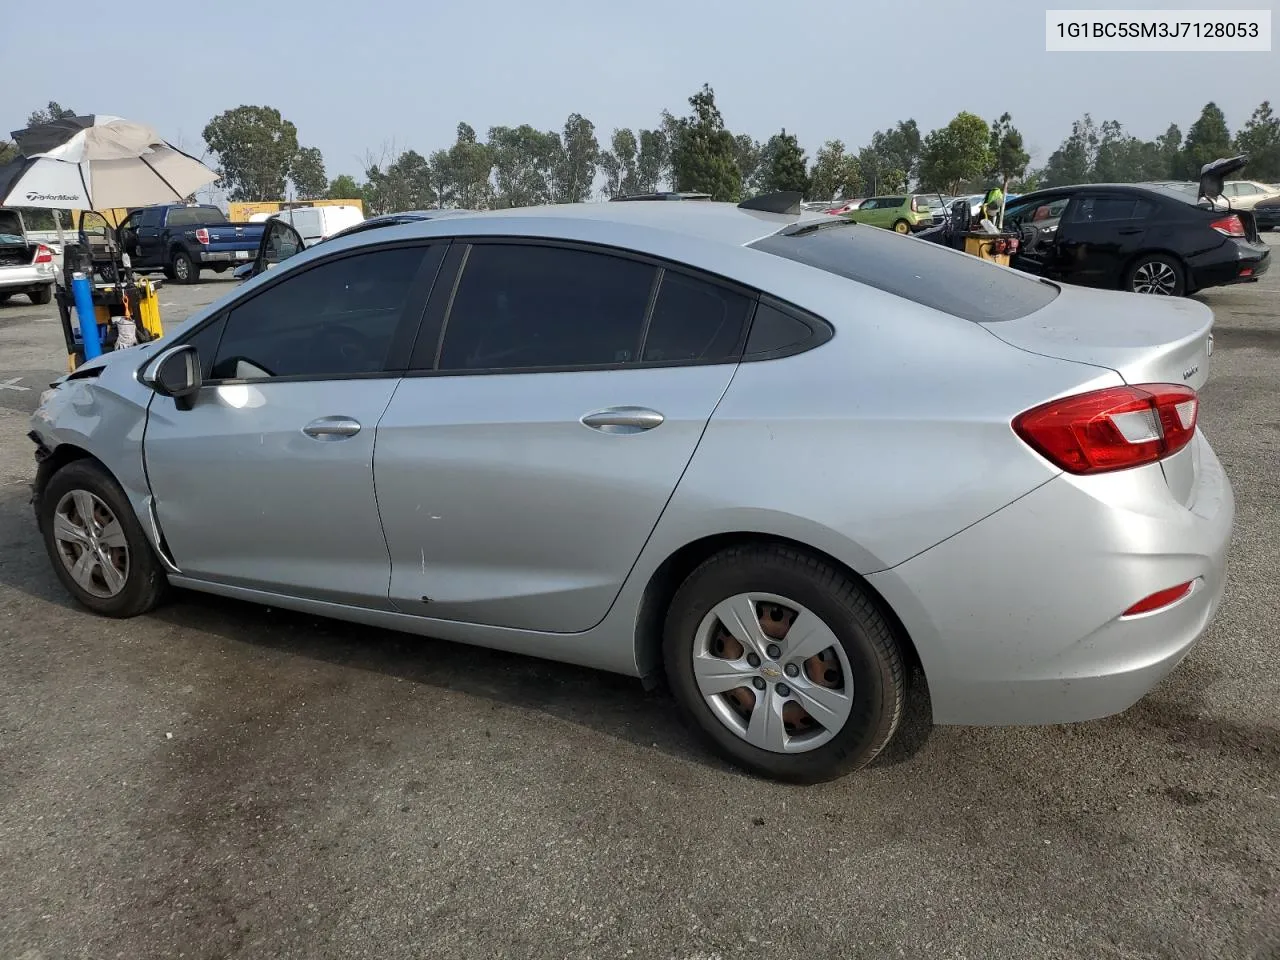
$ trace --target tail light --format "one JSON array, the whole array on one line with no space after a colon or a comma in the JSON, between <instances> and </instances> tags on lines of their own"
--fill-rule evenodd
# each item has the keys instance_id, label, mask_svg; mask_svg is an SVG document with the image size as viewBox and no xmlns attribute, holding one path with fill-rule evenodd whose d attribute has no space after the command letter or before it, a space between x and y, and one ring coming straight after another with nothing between
<instances>
[{"instance_id":1,"label":"tail light","mask_svg":"<svg viewBox=\"0 0 1280 960\"><path fill-rule=\"evenodd\" d=\"M1224 235L1234 237L1245 237L1246 235L1242 221L1238 215L1233 214L1213 221L1210 225L1212 229Z\"/></svg>"},{"instance_id":2,"label":"tail light","mask_svg":"<svg viewBox=\"0 0 1280 960\"><path fill-rule=\"evenodd\" d=\"M53 251L45 245L41 244L37 248L33 263L36 264L45 264L54 262Z\"/></svg>"},{"instance_id":3,"label":"tail light","mask_svg":"<svg viewBox=\"0 0 1280 960\"><path fill-rule=\"evenodd\" d=\"M918 212L918 205L917 198L912 197L910 205L911 212Z\"/></svg>"},{"instance_id":4,"label":"tail light","mask_svg":"<svg viewBox=\"0 0 1280 960\"><path fill-rule=\"evenodd\" d=\"M1189 443L1195 431L1198 414L1198 395L1192 388L1176 384L1145 384L1101 389L1052 401L1024 412L1014 419L1012 427L1021 439L1056 466L1071 474L1096 474L1153 463L1177 453Z\"/></svg>"},{"instance_id":5,"label":"tail light","mask_svg":"<svg viewBox=\"0 0 1280 960\"><path fill-rule=\"evenodd\" d=\"M195 232L196 240L203 245L208 245L210 241L208 228L198 228Z\"/></svg>"}]
</instances>

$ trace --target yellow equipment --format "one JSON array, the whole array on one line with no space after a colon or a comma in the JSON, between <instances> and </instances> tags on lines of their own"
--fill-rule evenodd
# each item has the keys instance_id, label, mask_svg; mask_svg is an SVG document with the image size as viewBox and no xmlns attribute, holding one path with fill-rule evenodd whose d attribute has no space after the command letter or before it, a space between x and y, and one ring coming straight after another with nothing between
<instances>
[{"instance_id":1,"label":"yellow equipment","mask_svg":"<svg viewBox=\"0 0 1280 960\"><path fill-rule=\"evenodd\" d=\"M1004 234L989 234L978 231L973 231L964 233L964 252L1007 267L1010 261L1010 254L1016 247L1016 239L1010 244L1011 236Z\"/></svg>"}]
</instances>

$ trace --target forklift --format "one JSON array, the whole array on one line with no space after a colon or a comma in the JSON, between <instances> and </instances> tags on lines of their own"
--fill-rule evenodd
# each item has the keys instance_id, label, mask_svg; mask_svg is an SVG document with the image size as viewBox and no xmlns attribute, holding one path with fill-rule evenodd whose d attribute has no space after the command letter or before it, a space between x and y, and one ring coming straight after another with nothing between
<instances>
[{"instance_id":1,"label":"forklift","mask_svg":"<svg viewBox=\"0 0 1280 960\"><path fill-rule=\"evenodd\" d=\"M120 248L116 232L101 214L86 211L79 219L76 242L65 244L63 251L63 277L54 292L67 351L68 372L73 372L86 361L101 353L149 342L164 336L156 287L149 278L134 275L127 256ZM83 331L87 311L79 308L91 304L91 315L97 335L86 344ZM88 293L87 301L78 305L76 290L77 281Z\"/></svg>"}]
</instances>

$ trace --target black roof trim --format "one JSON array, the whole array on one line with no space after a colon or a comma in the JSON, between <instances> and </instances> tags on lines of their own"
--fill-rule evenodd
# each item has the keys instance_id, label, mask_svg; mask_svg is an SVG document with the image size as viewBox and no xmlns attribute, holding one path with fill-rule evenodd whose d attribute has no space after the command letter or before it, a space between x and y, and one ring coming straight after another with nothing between
<instances>
[{"instance_id":1,"label":"black roof trim","mask_svg":"<svg viewBox=\"0 0 1280 960\"><path fill-rule=\"evenodd\" d=\"M799 215L802 211L801 204L803 200L803 193L796 191L783 191L754 197L737 204L740 209L791 215Z\"/></svg>"}]
</instances>

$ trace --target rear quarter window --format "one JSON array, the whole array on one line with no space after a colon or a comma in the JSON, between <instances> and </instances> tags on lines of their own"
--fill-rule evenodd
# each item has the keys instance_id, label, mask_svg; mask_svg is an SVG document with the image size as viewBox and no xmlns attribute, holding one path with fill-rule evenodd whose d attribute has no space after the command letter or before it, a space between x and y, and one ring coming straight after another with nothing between
<instances>
[{"instance_id":1,"label":"rear quarter window","mask_svg":"<svg viewBox=\"0 0 1280 960\"><path fill-rule=\"evenodd\" d=\"M921 240L903 237L882 229L849 223L806 231L775 234L749 244L751 248L789 259L872 287L936 310L978 323L1014 320L1035 312L1054 300L1058 291L1052 285Z\"/></svg>"}]
</instances>

